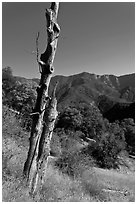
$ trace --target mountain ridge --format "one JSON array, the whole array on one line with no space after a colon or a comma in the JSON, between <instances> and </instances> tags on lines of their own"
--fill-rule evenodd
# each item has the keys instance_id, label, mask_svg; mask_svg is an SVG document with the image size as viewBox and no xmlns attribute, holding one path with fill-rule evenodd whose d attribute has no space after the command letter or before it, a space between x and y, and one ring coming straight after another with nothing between
<instances>
[{"instance_id":1,"label":"mountain ridge","mask_svg":"<svg viewBox=\"0 0 137 204\"><path fill-rule=\"evenodd\" d=\"M96 105L100 110L104 117L112 121L115 120L124 118L129 116L135 120L135 113L134 115L135 105L135 73L123 75L122 76L108 75L107 74L103 75L98 75L85 72L69 76L63 76L59 75L55 76L51 79L50 90L50 95L57 80L59 83L56 94L58 102L58 109L61 111L62 107L71 106L76 106L80 103L86 103L90 104L94 101ZM111 118L111 114L114 116Z\"/></svg>"},{"instance_id":2,"label":"mountain ridge","mask_svg":"<svg viewBox=\"0 0 137 204\"><path fill-rule=\"evenodd\" d=\"M83 72L78 74L67 76L57 75L52 77L49 89L49 96L50 96L55 86L56 82L59 82L57 87L56 94L57 99L58 103L58 109L59 111L63 109L67 106L77 106L81 103L85 103L89 105L94 102L104 116L106 115L110 115L111 109L115 106L121 109L121 107L127 107L135 102L135 73L123 75L121 76L117 76L110 74L99 75L87 72ZM13 76L16 82L23 84L29 84L30 89L36 94L36 88L39 83L40 79L36 78L31 79L27 79L24 77L17 76ZM133 105L132 108L133 111ZM110 116L107 117L110 118Z\"/></svg>"}]
</instances>

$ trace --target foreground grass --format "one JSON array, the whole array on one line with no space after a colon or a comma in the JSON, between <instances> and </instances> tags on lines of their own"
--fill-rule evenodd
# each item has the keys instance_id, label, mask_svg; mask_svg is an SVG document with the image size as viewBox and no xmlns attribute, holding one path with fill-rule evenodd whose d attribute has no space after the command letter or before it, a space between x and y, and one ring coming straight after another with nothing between
<instances>
[{"instance_id":1,"label":"foreground grass","mask_svg":"<svg viewBox=\"0 0 137 204\"><path fill-rule=\"evenodd\" d=\"M56 168L55 168L53 164L49 164L45 177L45 183L35 196L34 198L31 198L28 193L28 189L24 182L22 178L22 173L23 165L25 161L26 151L22 147L18 147L18 145L11 139L4 139L3 142L6 143L7 148L3 150L3 192L3 202L29 202L36 201L43 202L41 201L49 202L53 201L54 202L59 202L57 201L64 202L84 202L89 201L87 202L105 201L107 198L103 195L106 193L101 192L101 188L98 184L94 174L90 175L90 179L93 181L89 184L84 178L80 179L73 179L69 176L63 173ZM17 152L13 152L14 149Z\"/></svg>"},{"instance_id":2,"label":"foreground grass","mask_svg":"<svg viewBox=\"0 0 137 204\"><path fill-rule=\"evenodd\" d=\"M9 159L9 156L6 161L4 156L3 163L4 163L3 168L3 201L8 202L30 202L34 201L39 202L103 202L107 201L120 202L124 201L126 202L130 201L134 202L134 173L125 174L118 172L114 170L106 170L94 167L92 168L87 168L81 172L81 176L74 179L58 170L53 164L54 163L49 164L45 177L45 183L35 196L34 198L31 198L28 193L28 189L22 179L22 171L26 153L25 149L17 147L12 140L8 140L11 145L7 145L7 150L10 150L10 146L11 147L16 149L16 153L11 151L13 156Z\"/></svg>"},{"instance_id":3,"label":"foreground grass","mask_svg":"<svg viewBox=\"0 0 137 204\"><path fill-rule=\"evenodd\" d=\"M74 150L77 152L76 145L79 149L80 144L75 145L73 140L73 148L71 144L71 149L70 153L74 152L75 157L71 161L72 165L69 166L69 171L66 175L66 166L64 167L64 171L60 170L57 166L55 166L53 160L49 163L47 171L45 175L45 182L41 189L39 189L37 193L33 198L29 196L28 188L22 178L22 172L23 166L27 156L28 148L28 134L20 128L13 114L9 113L6 108L7 113L3 116L3 166L2 164L3 172L2 189L3 199L4 202L70 202L110 202L112 201L119 202L123 201L128 202L134 201L134 189L135 183L134 172L122 173L115 170L106 170L95 167L91 166L91 161L83 154L76 154ZM68 159L68 164L70 162ZM69 176L69 172L71 173Z\"/></svg>"},{"instance_id":4,"label":"foreground grass","mask_svg":"<svg viewBox=\"0 0 137 204\"><path fill-rule=\"evenodd\" d=\"M109 194L109 199L113 202L134 202L135 200L135 175L133 172L129 172L125 173L118 172L115 170L106 170L98 168L94 168L96 173L96 175L98 179L100 184L103 185L103 191Z\"/></svg>"}]
</instances>

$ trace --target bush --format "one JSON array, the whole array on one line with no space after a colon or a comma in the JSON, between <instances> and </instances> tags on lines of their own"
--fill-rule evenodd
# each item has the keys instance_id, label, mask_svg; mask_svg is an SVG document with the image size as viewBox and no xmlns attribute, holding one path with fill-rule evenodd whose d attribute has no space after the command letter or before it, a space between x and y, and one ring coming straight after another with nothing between
<instances>
[{"instance_id":1,"label":"bush","mask_svg":"<svg viewBox=\"0 0 137 204\"><path fill-rule=\"evenodd\" d=\"M131 154L135 155L135 124L133 119L131 118L126 118L128 119L124 119L121 123L121 127L123 128L126 142L127 143L127 147L126 148L130 155Z\"/></svg>"},{"instance_id":2,"label":"bush","mask_svg":"<svg viewBox=\"0 0 137 204\"><path fill-rule=\"evenodd\" d=\"M92 152L93 157L96 158L97 162L99 165L99 166L107 168L117 168L118 166L118 155L121 151L125 150L126 143L125 142L124 133L123 131L118 124L114 123L110 124L109 123L109 127L108 131L101 135L93 151Z\"/></svg>"},{"instance_id":3,"label":"bush","mask_svg":"<svg viewBox=\"0 0 137 204\"><path fill-rule=\"evenodd\" d=\"M79 110L78 110L74 107L67 107L59 116L58 122L57 124L57 128L62 128L70 130L75 130L80 129L80 127L82 123L82 119L83 119L81 114Z\"/></svg>"},{"instance_id":4,"label":"bush","mask_svg":"<svg viewBox=\"0 0 137 204\"><path fill-rule=\"evenodd\" d=\"M62 113L57 125L57 128L59 125L60 129L60 130L64 129L64 133L67 133L67 138L65 135L66 139L65 144L67 149L69 145L69 140L71 144L73 147L72 142L73 144L72 135L74 139L76 139L81 138L88 143L87 151L88 155L92 156L96 159L97 163L100 167L109 168L115 168L117 167L118 155L121 151L125 150L126 143L123 129L122 128L119 123L120 122L110 123L106 118L105 120L97 107L96 107L94 103L93 103L89 105L91 106L84 104L80 105L76 108L69 107L63 112ZM70 160L70 155L68 156L67 154L67 158L63 156L63 160L61 163L65 162L65 160L69 163L71 159L72 159L73 162L73 158L72 157ZM96 145L89 146L91 145L87 139L90 138L88 139L93 139L96 141ZM68 170L71 172L71 169Z\"/></svg>"},{"instance_id":5,"label":"bush","mask_svg":"<svg viewBox=\"0 0 137 204\"><path fill-rule=\"evenodd\" d=\"M26 130L30 131L32 119L30 116L30 114L32 111L33 110L36 99L36 91L37 83L32 81L27 80L19 81L21 80L17 78L19 77L14 77L12 74L12 69L9 67L7 67L2 70L2 94L3 98L2 99L3 105L5 105L11 108L20 112L22 121L21 125L26 128Z\"/></svg>"}]
</instances>

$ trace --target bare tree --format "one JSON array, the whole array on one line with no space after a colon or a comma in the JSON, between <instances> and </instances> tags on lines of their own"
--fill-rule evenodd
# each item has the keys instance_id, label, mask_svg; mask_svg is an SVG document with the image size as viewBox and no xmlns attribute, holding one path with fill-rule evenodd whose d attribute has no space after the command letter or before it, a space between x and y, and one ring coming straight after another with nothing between
<instances>
[{"instance_id":1,"label":"bare tree","mask_svg":"<svg viewBox=\"0 0 137 204\"><path fill-rule=\"evenodd\" d=\"M25 177L29 183L30 187L30 193L34 193L39 182L43 181L43 176L46 169L47 164L48 160L48 156L50 155L50 142L52 137L52 133L54 128L55 121L58 114L56 109L57 101L55 97L56 85L51 98L48 95L48 91L51 78L54 71L53 63L57 47L57 44L60 31L60 28L57 22L57 18L59 6L58 2L51 3L50 9L46 9L47 31L48 37L47 42L47 46L45 52L39 57L38 43L39 33L38 33L36 41L37 49L37 61L39 65L39 69L41 74L41 77L39 85L37 88L37 98L34 110L32 114L33 119L30 138L29 137L30 144L27 159L25 163L23 172Z\"/></svg>"}]
</instances>

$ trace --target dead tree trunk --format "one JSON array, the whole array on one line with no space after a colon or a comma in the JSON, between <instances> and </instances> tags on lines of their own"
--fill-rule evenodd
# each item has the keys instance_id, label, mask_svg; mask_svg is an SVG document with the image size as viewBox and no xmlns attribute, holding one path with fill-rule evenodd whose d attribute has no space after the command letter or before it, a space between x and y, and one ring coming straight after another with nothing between
<instances>
[{"instance_id":1,"label":"dead tree trunk","mask_svg":"<svg viewBox=\"0 0 137 204\"><path fill-rule=\"evenodd\" d=\"M57 116L57 109L56 111L57 101L55 97L56 86L53 92L51 99L48 95L48 91L50 80L54 71L53 64L54 59L56 51L58 39L60 31L59 25L57 23L57 17L58 13L59 3L56 2L52 3L50 9L46 9L47 31L48 37L47 43L47 47L44 53L40 55L40 60L37 58L39 65L41 76L39 87L37 87L37 98L34 110L32 114L33 115L33 119L30 138L29 137L30 143L27 159L24 166L24 176L28 181L30 185L30 192L33 194L35 191L38 183L41 177L42 181L43 174L48 160L48 156L50 155L50 141L51 139L55 121Z\"/></svg>"}]
</instances>

